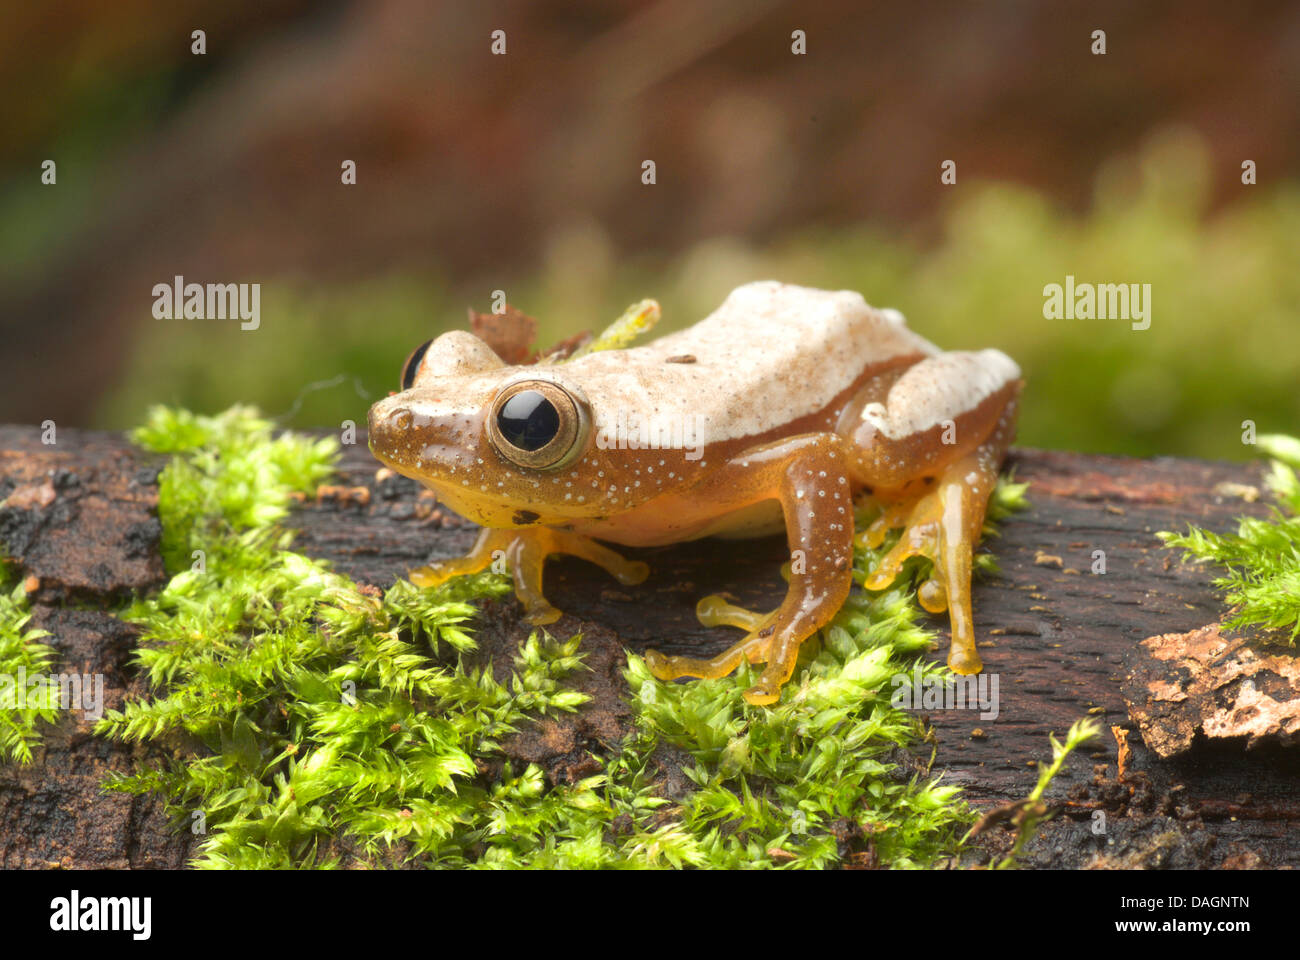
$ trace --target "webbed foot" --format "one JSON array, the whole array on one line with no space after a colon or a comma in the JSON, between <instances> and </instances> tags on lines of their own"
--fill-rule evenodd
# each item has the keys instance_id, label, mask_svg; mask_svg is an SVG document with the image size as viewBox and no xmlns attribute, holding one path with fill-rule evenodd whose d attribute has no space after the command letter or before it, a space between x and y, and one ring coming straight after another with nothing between
<instances>
[{"instance_id":1,"label":"webbed foot","mask_svg":"<svg viewBox=\"0 0 1300 960\"><path fill-rule=\"evenodd\" d=\"M543 567L548 556L561 553L573 555L597 564L626 586L642 583L650 572L646 563L626 559L611 549L587 537L567 531L544 527L524 529L484 529L470 552L463 557L438 562L412 570L409 577L413 584L423 587L437 586L456 576L482 571L500 559L511 573L517 597L524 609L524 620L535 625L554 623L563 613L548 602L542 590Z\"/></svg>"},{"instance_id":2,"label":"webbed foot","mask_svg":"<svg viewBox=\"0 0 1300 960\"><path fill-rule=\"evenodd\" d=\"M747 631L746 637L713 658L705 659L663 654L656 650L647 650L645 656L647 668L659 679L669 681L684 677L714 679L730 675L744 660L753 663L768 661L771 640L775 633L774 622L780 610L763 613L754 612L732 604L716 593L699 600L695 612L701 624L708 627L721 626L738 627ZM745 699L752 704L769 703L779 699L779 685L775 695L763 700L764 693L757 684L745 692Z\"/></svg>"}]
</instances>

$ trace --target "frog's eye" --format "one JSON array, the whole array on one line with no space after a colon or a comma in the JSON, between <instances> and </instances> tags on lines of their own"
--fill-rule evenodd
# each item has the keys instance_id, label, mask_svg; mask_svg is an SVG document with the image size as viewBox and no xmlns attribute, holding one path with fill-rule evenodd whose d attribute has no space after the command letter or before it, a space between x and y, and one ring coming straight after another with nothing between
<instances>
[{"instance_id":1,"label":"frog's eye","mask_svg":"<svg viewBox=\"0 0 1300 960\"><path fill-rule=\"evenodd\" d=\"M489 439L500 454L515 465L539 469L554 469L564 466L582 451L589 433L589 418L584 404L559 385L546 380L526 380L509 385L495 398L489 411L487 427Z\"/></svg>"},{"instance_id":2,"label":"frog's eye","mask_svg":"<svg viewBox=\"0 0 1300 960\"><path fill-rule=\"evenodd\" d=\"M428 340L416 348L408 357L403 365L401 373L401 390L409 390L413 386L420 364L433 341Z\"/></svg>"}]
</instances>

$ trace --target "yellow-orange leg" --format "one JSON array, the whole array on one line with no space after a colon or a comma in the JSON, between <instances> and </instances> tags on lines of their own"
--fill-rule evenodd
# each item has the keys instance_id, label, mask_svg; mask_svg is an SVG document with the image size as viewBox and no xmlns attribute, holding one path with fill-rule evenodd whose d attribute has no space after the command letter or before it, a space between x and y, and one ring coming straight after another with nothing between
<instances>
[{"instance_id":1,"label":"yellow-orange leg","mask_svg":"<svg viewBox=\"0 0 1300 960\"><path fill-rule=\"evenodd\" d=\"M601 567L625 585L639 584L648 577L649 569L644 562L629 560L590 538L567 531L544 527L524 529L484 529L470 552L462 557L439 562L410 571L410 581L420 587L436 586L456 576L485 570L500 556L504 558L511 572L517 597L524 608L526 621L540 625L554 622L563 614L547 601L542 590L542 577L545 560L549 555L561 553L577 556Z\"/></svg>"},{"instance_id":2,"label":"yellow-orange leg","mask_svg":"<svg viewBox=\"0 0 1300 960\"><path fill-rule=\"evenodd\" d=\"M868 546L878 546L888 528L904 527L902 537L863 582L868 589L883 590L892 584L911 556L924 556L933 562L935 574L918 588L918 601L931 613L949 612L952 638L947 665L959 674L975 674L983 668L976 648L970 594L972 554L982 528L987 502L997 478L997 459L1001 453L988 444L944 468L933 490L910 502L893 503L861 537Z\"/></svg>"}]
</instances>

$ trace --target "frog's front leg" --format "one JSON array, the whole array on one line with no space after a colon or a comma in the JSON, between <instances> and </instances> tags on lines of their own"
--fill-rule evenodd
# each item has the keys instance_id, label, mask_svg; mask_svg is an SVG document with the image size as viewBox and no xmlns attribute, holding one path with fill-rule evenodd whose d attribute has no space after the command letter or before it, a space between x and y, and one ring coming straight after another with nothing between
<instances>
[{"instance_id":1,"label":"frog's front leg","mask_svg":"<svg viewBox=\"0 0 1300 960\"><path fill-rule=\"evenodd\" d=\"M768 704L779 700L781 687L793 674L801 644L834 616L846 599L851 585L853 518L847 443L835 434L808 434L753 450L723 466L689 493L693 499L703 498L724 512L774 498L781 504L792 554L790 584L784 601L775 613L751 619L733 610L701 610L701 618L747 626L749 635L720 655L708 660L646 652L647 668L664 681L684 676L715 678L732 673L743 660L767 663L757 683L745 692L745 699L752 704Z\"/></svg>"},{"instance_id":2,"label":"frog's front leg","mask_svg":"<svg viewBox=\"0 0 1300 960\"><path fill-rule=\"evenodd\" d=\"M539 625L553 623L563 614L547 601L542 589L543 567L548 556L560 553L573 555L597 564L625 585L640 584L648 575L649 567L641 561L630 561L608 548L587 537L569 531L546 527L533 527L525 529L484 528L471 551L463 557L437 562L411 571L409 578L413 584L423 587L436 586L456 576L483 571L499 558L504 559L513 579L516 595L524 609L526 621Z\"/></svg>"}]
</instances>

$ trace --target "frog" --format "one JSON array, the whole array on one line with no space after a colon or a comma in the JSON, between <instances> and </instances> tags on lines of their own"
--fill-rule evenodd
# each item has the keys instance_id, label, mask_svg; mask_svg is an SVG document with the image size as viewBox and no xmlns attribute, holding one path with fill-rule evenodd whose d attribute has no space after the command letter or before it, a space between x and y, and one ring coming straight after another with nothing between
<instances>
[{"instance_id":1,"label":"frog","mask_svg":"<svg viewBox=\"0 0 1300 960\"><path fill-rule=\"evenodd\" d=\"M408 576L417 587L432 587L505 561L526 623L551 625L563 615L544 596L543 575L546 558L563 553L594 563L626 587L644 583L651 568L619 548L654 548L712 537L744 539L785 533L790 553L785 598L775 611L750 611L713 594L698 601L697 618L706 626L740 627L745 636L714 657L702 658L646 650L644 665L659 680L725 677L747 662L763 666L742 696L752 705L774 705L796 669L801 646L834 618L853 587L854 543L880 549L894 529L902 532L861 582L870 591L890 589L911 557L927 558L930 572L917 589L918 603L932 614L948 613L951 635L947 663L959 675L982 671L970 601L973 554L1006 451L1014 439L1023 380L1017 363L1000 350L944 351L910 329L898 310L871 307L861 294L762 280L737 287L702 321L639 346L599 351L557 363L509 364L469 330L450 330L416 348L402 367L401 389L369 408L369 447L381 464L428 487L442 505L483 528L467 554L418 566ZM855 531L855 505L871 500L880 511L864 529Z\"/></svg>"}]
</instances>

